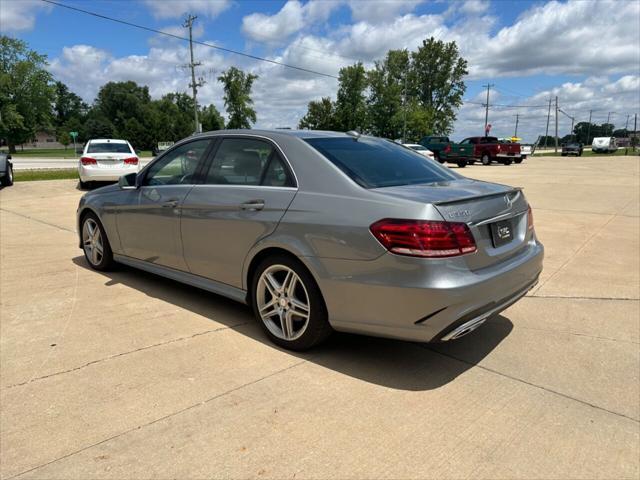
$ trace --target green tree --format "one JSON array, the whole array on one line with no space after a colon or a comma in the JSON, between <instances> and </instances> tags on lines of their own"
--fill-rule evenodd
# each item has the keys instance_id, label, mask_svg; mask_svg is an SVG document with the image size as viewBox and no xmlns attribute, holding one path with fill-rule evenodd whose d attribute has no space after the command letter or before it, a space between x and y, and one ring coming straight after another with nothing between
<instances>
[{"instance_id":1,"label":"green tree","mask_svg":"<svg viewBox=\"0 0 640 480\"><path fill-rule=\"evenodd\" d=\"M57 141L62 144L65 148L66 151L68 145L70 144L72 140L69 134L65 131L61 131L57 136Z\"/></svg>"},{"instance_id":2,"label":"green tree","mask_svg":"<svg viewBox=\"0 0 640 480\"><path fill-rule=\"evenodd\" d=\"M410 67L410 58L408 50L390 50L383 61L377 61L373 69L367 72L367 77L369 88L369 95L367 99L367 105L369 125L369 129L374 135L393 139L401 138L404 124L405 104L404 99Z\"/></svg>"},{"instance_id":3,"label":"green tree","mask_svg":"<svg viewBox=\"0 0 640 480\"><path fill-rule=\"evenodd\" d=\"M298 128L302 129L323 130L336 130L335 106L329 97L324 97L317 101L309 101L307 112L304 117L300 120Z\"/></svg>"},{"instance_id":4,"label":"green tree","mask_svg":"<svg viewBox=\"0 0 640 480\"><path fill-rule=\"evenodd\" d=\"M367 78L365 70L361 62L355 63L357 64L341 68L339 74L339 83L335 108L336 125L337 129L345 131L354 130L358 130L363 131L366 126L366 118L367 112L365 98L365 91L367 87Z\"/></svg>"},{"instance_id":5,"label":"green tree","mask_svg":"<svg viewBox=\"0 0 640 480\"><path fill-rule=\"evenodd\" d=\"M51 106L54 96L54 90L51 84L52 77L46 70L46 56L37 53L29 49L24 41L2 35L0 39L0 137L6 139L11 153L15 152L15 146L32 139L38 129L51 127Z\"/></svg>"},{"instance_id":6,"label":"green tree","mask_svg":"<svg viewBox=\"0 0 640 480\"><path fill-rule=\"evenodd\" d=\"M224 129L225 125L224 123L224 119L220 113L215 106L216 105L211 104L201 110L200 117L202 125L203 131L211 131Z\"/></svg>"},{"instance_id":7,"label":"green tree","mask_svg":"<svg viewBox=\"0 0 640 480\"><path fill-rule=\"evenodd\" d=\"M226 128L233 129L246 129L251 128L251 124L256 123L256 113L252 106L253 102L251 95L252 85L259 76L252 74L247 74L235 67L231 67L218 77L218 81L223 82L225 107L229 118Z\"/></svg>"},{"instance_id":8,"label":"green tree","mask_svg":"<svg viewBox=\"0 0 640 480\"><path fill-rule=\"evenodd\" d=\"M85 141L95 138L112 138L116 136L113 124L107 119L105 117L94 114L85 122L80 131L81 138Z\"/></svg>"},{"instance_id":9,"label":"green tree","mask_svg":"<svg viewBox=\"0 0 640 480\"><path fill-rule=\"evenodd\" d=\"M432 118L429 133L442 134L450 134L456 119L456 110L461 106L466 87L463 79L468 73L466 60L460 57L458 48L455 42L446 43L432 37L423 41L417 51L411 53L412 65L410 73L410 80L411 96L416 98L419 105L427 110Z\"/></svg>"},{"instance_id":10,"label":"green tree","mask_svg":"<svg viewBox=\"0 0 640 480\"><path fill-rule=\"evenodd\" d=\"M147 86L140 86L131 80L124 82L109 82L101 87L95 102L95 108L101 115L112 123L118 135L127 139L127 132L125 126L128 119L135 118L140 124L145 125L145 120L144 113L151 100Z\"/></svg>"},{"instance_id":11,"label":"green tree","mask_svg":"<svg viewBox=\"0 0 640 480\"><path fill-rule=\"evenodd\" d=\"M69 90L65 84L57 80L54 85L55 91L55 97L53 107L56 126L60 127L61 126L73 118L82 119L88 110L88 105L77 95Z\"/></svg>"}]
</instances>

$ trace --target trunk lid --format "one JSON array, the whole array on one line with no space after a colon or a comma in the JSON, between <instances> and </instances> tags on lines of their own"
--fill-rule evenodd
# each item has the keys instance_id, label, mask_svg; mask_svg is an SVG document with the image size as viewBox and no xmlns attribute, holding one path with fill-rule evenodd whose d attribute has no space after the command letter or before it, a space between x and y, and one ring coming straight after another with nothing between
<instances>
[{"instance_id":1,"label":"trunk lid","mask_svg":"<svg viewBox=\"0 0 640 480\"><path fill-rule=\"evenodd\" d=\"M400 186L375 189L377 192L404 199L433 205L446 221L466 223L472 232L478 249L476 253L462 256L472 270L483 268L500 262L512 256L519 250L525 247L529 237L527 229L527 212L528 204L521 190L503 185L466 179L430 184ZM498 235L498 230L504 231L506 227L509 231L511 238L501 239Z\"/></svg>"},{"instance_id":2,"label":"trunk lid","mask_svg":"<svg viewBox=\"0 0 640 480\"><path fill-rule=\"evenodd\" d=\"M93 158L97 161L97 167L108 169L111 168L122 168L124 165L124 159L127 158L135 157L135 155L131 153L94 153L86 155Z\"/></svg>"}]
</instances>

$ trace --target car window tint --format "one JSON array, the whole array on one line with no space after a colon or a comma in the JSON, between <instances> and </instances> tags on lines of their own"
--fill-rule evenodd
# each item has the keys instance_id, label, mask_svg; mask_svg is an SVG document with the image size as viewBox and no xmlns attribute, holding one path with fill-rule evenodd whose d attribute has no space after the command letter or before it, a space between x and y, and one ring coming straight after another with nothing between
<instances>
[{"instance_id":1,"label":"car window tint","mask_svg":"<svg viewBox=\"0 0 640 480\"><path fill-rule=\"evenodd\" d=\"M126 153L128 154L133 153L128 144L124 143L99 142L91 142L87 148L87 153Z\"/></svg>"},{"instance_id":2,"label":"car window tint","mask_svg":"<svg viewBox=\"0 0 640 480\"><path fill-rule=\"evenodd\" d=\"M146 173L144 185L167 185L190 184L195 183L195 175L197 167L204 155L211 140L197 140L179 146L168 152L149 167L147 175Z\"/></svg>"},{"instance_id":3,"label":"car window tint","mask_svg":"<svg viewBox=\"0 0 640 480\"><path fill-rule=\"evenodd\" d=\"M293 181L286 168L283 161L277 153L274 154L269 162L263 178L262 185L267 186L290 187L294 186Z\"/></svg>"},{"instance_id":4,"label":"car window tint","mask_svg":"<svg viewBox=\"0 0 640 480\"><path fill-rule=\"evenodd\" d=\"M438 182L457 179L458 177L446 168L418 153L394 143L371 137L361 137L357 139L343 137L333 138L319 138L305 139L308 143L322 154L356 182L366 188L374 188L392 186Z\"/></svg>"},{"instance_id":5,"label":"car window tint","mask_svg":"<svg viewBox=\"0 0 640 480\"><path fill-rule=\"evenodd\" d=\"M254 185L259 185L263 171L274 149L270 143L264 141L244 138L225 138L219 147L205 180L207 184Z\"/></svg>"}]
</instances>

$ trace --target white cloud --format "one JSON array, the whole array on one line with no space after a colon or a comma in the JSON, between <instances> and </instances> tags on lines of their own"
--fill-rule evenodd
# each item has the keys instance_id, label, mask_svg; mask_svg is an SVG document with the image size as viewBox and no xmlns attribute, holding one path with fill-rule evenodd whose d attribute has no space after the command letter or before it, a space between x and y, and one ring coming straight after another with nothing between
<instances>
[{"instance_id":1,"label":"white cloud","mask_svg":"<svg viewBox=\"0 0 640 480\"><path fill-rule=\"evenodd\" d=\"M255 13L245 16L242 20L242 30L245 35L252 40L277 45L285 44L291 35L314 23L326 21L333 10L340 6L340 0L311 0L304 4L296 0L288 0L281 10L272 15L261 13Z\"/></svg>"},{"instance_id":2,"label":"white cloud","mask_svg":"<svg viewBox=\"0 0 640 480\"><path fill-rule=\"evenodd\" d=\"M195 14L201 14L210 18L214 18L231 6L231 0L145 0L144 2L156 18L178 18L190 13Z\"/></svg>"},{"instance_id":3,"label":"white cloud","mask_svg":"<svg viewBox=\"0 0 640 480\"><path fill-rule=\"evenodd\" d=\"M30 30L34 27L36 15L41 11L51 11L51 5L48 5L38 0L0 0L0 31L4 33Z\"/></svg>"}]
</instances>

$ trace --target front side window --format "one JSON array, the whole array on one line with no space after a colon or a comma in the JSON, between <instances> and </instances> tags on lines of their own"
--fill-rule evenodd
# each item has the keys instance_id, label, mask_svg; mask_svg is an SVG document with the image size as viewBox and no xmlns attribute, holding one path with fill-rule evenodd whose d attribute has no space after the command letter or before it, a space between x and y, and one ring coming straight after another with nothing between
<instances>
[{"instance_id":1,"label":"front side window","mask_svg":"<svg viewBox=\"0 0 640 480\"><path fill-rule=\"evenodd\" d=\"M458 179L457 175L422 155L394 143L371 137L361 137L357 139L344 137L332 138L311 138L306 141L357 183L366 188L374 188L414 184L431 183Z\"/></svg>"},{"instance_id":2,"label":"front side window","mask_svg":"<svg viewBox=\"0 0 640 480\"><path fill-rule=\"evenodd\" d=\"M115 142L91 142L87 148L87 153L124 153L129 154L133 153L131 149L127 143Z\"/></svg>"},{"instance_id":3,"label":"front side window","mask_svg":"<svg viewBox=\"0 0 640 480\"><path fill-rule=\"evenodd\" d=\"M195 176L198 165L202 160L210 144L210 140L203 139L183 144L167 153L150 166L145 178L144 185L170 185L191 184L195 183Z\"/></svg>"},{"instance_id":4,"label":"front side window","mask_svg":"<svg viewBox=\"0 0 640 480\"><path fill-rule=\"evenodd\" d=\"M230 185L239 185L292 186L291 178L280 157L271 143L260 140L244 138L225 138L221 142L205 180L205 184Z\"/></svg>"}]
</instances>

